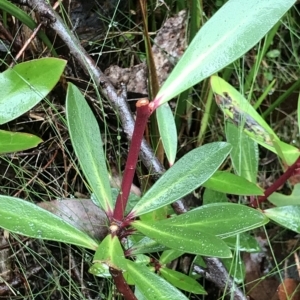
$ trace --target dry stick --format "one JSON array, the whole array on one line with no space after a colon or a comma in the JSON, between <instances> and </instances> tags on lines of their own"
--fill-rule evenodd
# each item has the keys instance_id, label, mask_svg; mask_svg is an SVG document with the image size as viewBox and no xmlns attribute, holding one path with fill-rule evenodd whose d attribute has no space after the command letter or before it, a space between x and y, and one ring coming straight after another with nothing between
<instances>
[{"instance_id":1,"label":"dry stick","mask_svg":"<svg viewBox=\"0 0 300 300\"><path fill-rule=\"evenodd\" d=\"M97 87L101 87L102 92L111 103L113 107L119 114L123 129L127 136L128 140L131 140L134 126L134 120L124 94L119 95L109 80L99 68L98 68L93 60L86 51L80 44L78 40L75 36L65 25L60 17L45 1L37 0L28 0L28 5L35 10L41 15L53 19L53 22L50 22L49 26L56 32L67 46L74 57L79 63L87 75L91 77L92 82L94 82ZM152 150L145 140L143 140L141 148L141 157L145 166L154 173L159 174L163 173L164 170L162 166L156 158Z\"/></svg>"},{"instance_id":2,"label":"dry stick","mask_svg":"<svg viewBox=\"0 0 300 300\"><path fill-rule=\"evenodd\" d=\"M210 281L214 282L217 286L223 290L227 290L231 297L233 294L233 298L229 299L238 300L247 300L247 298L237 286L234 282L230 277L227 271L220 260L216 258L210 258L206 257L205 260L207 270L204 269L196 265L194 266L193 271L198 274L204 277Z\"/></svg>"},{"instance_id":3,"label":"dry stick","mask_svg":"<svg viewBox=\"0 0 300 300\"><path fill-rule=\"evenodd\" d=\"M43 24L44 23L40 23L34 30L31 35L20 50L14 59L14 61L10 64L10 68L12 68L23 54L34 38L35 38Z\"/></svg>"},{"instance_id":4,"label":"dry stick","mask_svg":"<svg viewBox=\"0 0 300 300\"><path fill-rule=\"evenodd\" d=\"M119 95L109 80L98 67L86 51L80 44L73 33L66 27L62 20L50 6L43 1L39 0L26 0L29 6L43 16L50 16L54 21L48 25L60 36L60 37L67 46L74 57L85 71L91 78L95 85L102 88L102 92L109 100L114 108L119 114L123 129L129 141L131 138L134 126L134 121L124 94ZM162 164L157 159L152 150L145 140L143 139L140 156L147 169L154 173L156 180L165 170ZM229 282L233 282L222 263L220 262L217 267L210 270L208 264L208 272L204 272L209 275L208 279L215 283L221 290L225 287L219 285L219 280L215 279L222 274L227 274L226 280ZM176 210L177 213L182 213L187 211L182 201L177 201L173 206Z\"/></svg>"}]
</instances>

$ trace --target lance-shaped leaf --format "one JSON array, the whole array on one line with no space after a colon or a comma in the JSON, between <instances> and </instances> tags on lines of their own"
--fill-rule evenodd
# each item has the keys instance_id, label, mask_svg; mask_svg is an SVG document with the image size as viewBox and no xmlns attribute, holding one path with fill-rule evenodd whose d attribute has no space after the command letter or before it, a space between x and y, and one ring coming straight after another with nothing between
<instances>
[{"instance_id":1,"label":"lance-shaped leaf","mask_svg":"<svg viewBox=\"0 0 300 300\"><path fill-rule=\"evenodd\" d=\"M236 174L243 177L251 182L256 183L257 179L258 167L259 157L258 144L252 139L242 130L230 122L226 122L226 138L228 142L233 146L232 150L230 154L231 160Z\"/></svg>"},{"instance_id":2,"label":"lance-shaped leaf","mask_svg":"<svg viewBox=\"0 0 300 300\"><path fill-rule=\"evenodd\" d=\"M18 64L12 68L11 68L0 74L1 97L0 100L0 124L6 123L14 119L28 111L46 96L51 91L58 81L66 65L66 61L61 59L51 58L41 58L43 59L34 60Z\"/></svg>"},{"instance_id":3,"label":"lance-shaped leaf","mask_svg":"<svg viewBox=\"0 0 300 300\"><path fill-rule=\"evenodd\" d=\"M94 250L98 247L98 243L88 235L60 218L34 204L18 198L6 196L0 196L0 227L4 228L15 233L35 238L57 241L84 247Z\"/></svg>"},{"instance_id":4,"label":"lance-shaped leaf","mask_svg":"<svg viewBox=\"0 0 300 300\"><path fill-rule=\"evenodd\" d=\"M12 132L1 130L0 131L0 154L15 152L29 149L35 147L40 143L43 141L38 137L31 134L16 132Z\"/></svg>"},{"instance_id":5,"label":"lance-shaped leaf","mask_svg":"<svg viewBox=\"0 0 300 300\"><path fill-rule=\"evenodd\" d=\"M161 255L159 259L160 264L166 264L170 262L183 255L184 253L184 252L172 249L168 249L170 250L165 250Z\"/></svg>"},{"instance_id":6,"label":"lance-shaped leaf","mask_svg":"<svg viewBox=\"0 0 300 300\"><path fill-rule=\"evenodd\" d=\"M157 107L175 96L228 65L240 57L247 51L253 47L278 21L295 2L295 0L273 0L271 7L269 1L255 0L230 0L224 5L207 21L194 38L182 57L159 92L154 101Z\"/></svg>"},{"instance_id":7,"label":"lance-shaped leaf","mask_svg":"<svg viewBox=\"0 0 300 300\"><path fill-rule=\"evenodd\" d=\"M236 175L232 173L222 171L218 171L212 175L212 177L207 180L203 185L205 187L217 191L229 194L238 195L262 195L264 194L261 188L260 188L255 184L249 181L242 177Z\"/></svg>"},{"instance_id":8,"label":"lance-shaped leaf","mask_svg":"<svg viewBox=\"0 0 300 300\"><path fill-rule=\"evenodd\" d=\"M212 175L218 168L227 156L231 149L231 145L223 142L217 142L215 143L207 144L191 151L184 156L169 169L155 184L142 198L133 209L131 213L134 216L138 216L152 211L175 201L188 194L201 185L212 176Z\"/></svg>"},{"instance_id":9,"label":"lance-shaped leaf","mask_svg":"<svg viewBox=\"0 0 300 300\"><path fill-rule=\"evenodd\" d=\"M201 231L212 235L216 235L223 238L254 229L264 225L269 222L265 215L259 211L240 204L226 203L214 203L196 208L184 214L158 222L148 223L155 227L159 227L162 225L166 225L172 227L175 231L181 229L188 228L192 231Z\"/></svg>"},{"instance_id":10,"label":"lance-shaped leaf","mask_svg":"<svg viewBox=\"0 0 300 300\"><path fill-rule=\"evenodd\" d=\"M293 164L299 156L300 154L298 149L290 145L280 141L280 140L276 134L252 106L240 93L224 80L216 76L211 76L211 85L212 89L215 94L215 98L218 105L228 119L229 119L237 126L241 126L246 134L256 142L278 155L289 165Z\"/></svg>"},{"instance_id":11,"label":"lance-shaped leaf","mask_svg":"<svg viewBox=\"0 0 300 300\"><path fill-rule=\"evenodd\" d=\"M182 273L166 268L161 268L160 271L161 276L164 278L174 286L181 289L182 290L187 291L191 293L198 294L207 294L203 287L194 279Z\"/></svg>"},{"instance_id":12,"label":"lance-shaped leaf","mask_svg":"<svg viewBox=\"0 0 300 300\"><path fill-rule=\"evenodd\" d=\"M69 83L68 86L66 107L66 111L68 126L73 147L78 158L81 167L101 208L108 214L113 211L113 206L109 178L106 166L105 157L102 144L100 131L96 120L91 110L80 91L73 84Z\"/></svg>"},{"instance_id":13,"label":"lance-shaped leaf","mask_svg":"<svg viewBox=\"0 0 300 300\"><path fill-rule=\"evenodd\" d=\"M150 271L146 266L132 262L132 261L127 260L127 271L134 281L139 291L142 295L144 299L151 300L155 299L174 300L188 300L188 298L172 285L166 281L162 278Z\"/></svg>"},{"instance_id":14,"label":"lance-shaped leaf","mask_svg":"<svg viewBox=\"0 0 300 300\"><path fill-rule=\"evenodd\" d=\"M146 236L136 243L130 248L127 251L128 254L133 255L142 254L147 253L160 252L166 249L166 246L162 245Z\"/></svg>"},{"instance_id":15,"label":"lance-shaped leaf","mask_svg":"<svg viewBox=\"0 0 300 300\"><path fill-rule=\"evenodd\" d=\"M223 258L231 257L231 252L228 246L219 238L213 235L208 233L204 230L202 231L196 230L192 230L187 226L183 227L176 226L176 227L162 221L160 222L148 222L136 221L131 224L136 229L154 240L172 249L180 251L194 254L198 255L211 256Z\"/></svg>"},{"instance_id":16,"label":"lance-shaped leaf","mask_svg":"<svg viewBox=\"0 0 300 300\"><path fill-rule=\"evenodd\" d=\"M264 211L267 217L286 228L287 228L298 233L300 233L300 205L291 205L287 206L277 207L265 210Z\"/></svg>"},{"instance_id":17,"label":"lance-shaped leaf","mask_svg":"<svg viewBox=\"0 0 300 300\"><path fill-rule=\"evenodd\" d=\"M168 159L170 165L172 166L174 162L176 157L177 147L177 134L176 125L174 119L173 114L168 104L166 103L158 108L156 111L156 115L160 134L165 152Z\"/></svg>"}]
</instances>

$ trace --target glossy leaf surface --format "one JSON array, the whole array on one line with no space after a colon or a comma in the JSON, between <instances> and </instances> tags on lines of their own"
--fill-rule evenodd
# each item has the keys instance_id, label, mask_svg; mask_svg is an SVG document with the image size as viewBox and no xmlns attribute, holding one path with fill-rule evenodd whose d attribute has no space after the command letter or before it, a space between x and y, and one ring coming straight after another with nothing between
<instances>
[{"instance_id":1,"label":"glossy leaf surface","mask_svg":"<svg viewBox=\"0 0 300 300\"><path fill-rule=\"evenodd\" d=\"M132 213L136 216L144 214L171 203L179 199L194 190L201 185L212 176L212 175L218 168L227 156L231 149L229 144L222 142L217 142L215 143L207 144L191 151L185 155L170 168L146 193L134 208Z\"/></svg>"},{"instance_id":2,"label":"glossy leaf surface","mask_svg":"<svg viewBox=\"0 0 300 300\"><path fill-rule=\"evenodd\" d=\"M219 238L215 236L204 231L204 232L198 230L193 230L188 226L172 226L172 224L162 222L146 222L136 221L131 224L136 229L156 241L172 249L184 252L201 255L207 256L224 257L231 257L231 252L226 244Z\"/></svg>"},{"instance_id":3,"label":"glossy leaf surface","mask_svg":"<svg viewBox=\"0 0 300 300\"><path fill-rule=\"evenodd\" d=\"M172 249L168 250L165 250L161 255L159 259L160 264L166 264L183 255L184 253L184 252Z\"/></svg>"},{"instance_id":4,"label":"glossy leaf surface","mask_svg":"<svg viewBox=\"0 0 300 300\"><path fill-rule=\"evenodd\" d=\"M269 1L255 0L230 0L224 5L207 21L194 38L182 57L166 81L156 97L157 104L160 105L187 89L233 62L254 46L280 19L295 2L294 0L273 0L271 7Z\"/></svg>"},{"instance_id":5,"label":"glossy leaf surface","mask_svg":"<svg viewBox=\"0 0 300 300\"><path fill-rule=\"evenodd\" d=\"M153 240L148 237L145 237L143 238L132 246L129 250L130 254L134 255L147 253L160 252L166 249L166 246L163 245L158 243L158 242Z\"/></svg>"},{"instance_id":6,"label":"glossy leaf surface","mask_svg":"<svg viewBox=\"0 0 300 300\"><path fill-rule=\"evenodd\" d=\"M226 137L227 141L231 144L233 148L230 154L230 156L235 172L235 173L251 182L256 183L257 179L258 166L259 158L258 147L257 143L253 140L245 133L239 128L230 122L226 122Z\"/></svg>"},{"instance_id":7,"label":"glossy leaf surface","mask_svg":"<svg viewBox=\"0 0 300 300\"><path fill-rule=\"evenodd\" d=\"M262 213L256 210L243 205L230 203L213 203L215 204L210 204L196 208L184 214L176 216L172 218L152 224L155 227L161 225L159 224L167 225L174 228L174 232L177 229L183 229L188 228L194 231L198 230L212 235L216 235L224 238L262 226L269 222L267 217Z\"/></svg>"},{"instance_id":8,"label":"glossy leaf surface","mask_svg":"<svg viewBox=\"0 0 300 300\"><path fill-rule=\"evenodd\" d=\"M264 211L267 217L286 228L287 228L298 233L300 233L300 205L291 205L289 206L285 206L273 208L265 210Z\"/></svg>"},{"instance_id":9,"label":"glossy leaf surface","mask_svg":"<svg viewBox=\"0 0 300 300\"><path fill-rule=\"evenodd\" d=\"M126 270L126 263L122 247L119 240L117 236L107 235L105 238L98 247L93 260L94 263L101 263L118 270Z\"/></svg>"},{"instance_id":10,"label":"glossy leaf surface","mask_svg":"<svg viewBox=\"0 0 300 300\"><path fill-rule=\"evenodd\" d=\"M54 58L40 58L42 59L33 60L18 64L12 68L11 68L0 74L1 97L0 100L0 124L4 124L14 119L28 111L46 96L54 87L62 74L66 64L65 60Z\"/></svg>"},{"instance_id":11,"label":"glossy leaf surface","mask_svg":"<svg viewBox=\"0 0 300 300\"><path fill-rule=\"evenodd\" d=\"M43 141L38 137L31 134L16 132L12 132L1 130L0 131L0 154L2 154L20 151L29 149L35 147L40 143Z\"/></svg>"},{"instance_id":12,"label":"glossy leaf surface","mask_svg":"<svg viewBox=\"0 0 300 300\"><path fill-rule=\"evenodd\" d=\"M268 199L271 203L277 206L285 206L296 205L300 205L300 183L296 183L292 191L291 195L286 195L278 193L274 193L269 196Z\"/></svg>"},{"instance_id":13,"label":"glossy leaf surface","mask_svg":"<svg viewBox=\"0 0 300 300\"><path fill-rule=\"evenodd\" d=\"M114 211L109 180L101 138L101 136L98 124L91 110L80 91L73 84L69 83L68 86L66 107L66 111L68 126L72 143L79 161L81 167L95 195L100 207L107 213Z\"/></svg>"},{"instance_id":14,"label":"glossy leaf surface","mask_svg":"<svg viewBox=\"0 0 300 300\"><path fill-rule=\"evenodd\" d=\"M181 289L182 290L190 292L196 294L207 294L203 287L194 279L182 273L166 268L161 268L160 271L161 276L164 278L174 286Z\"/></svg>"},{"instance_id":15,"label":"glossy leaf surface","mask_svg":"<svg viewBox=\"0 0 300 300\"><path fill-rule=\"evenodd\" d=\"M168 159L170 165L173 165L176 157L177 147L177 132L175 123L172 111L168 104L166 103L158 108L156 111L156 115L160 134L165 152Z\"/></svg>"},{"instance_id":16,"label":"glossy leaf surface","mask_svg":"<svg viewBox=\"0 0 300 300\"><path fill-rule=\"evenodd\" d=\"M35 238L57 241L84 247L95 250L99 244L87 234L79 230L60 218L36 205L21 199L7 196L0 196L0 227L6 229L15 233Z\"/></svg>"},{"instance_id":17,"label":"glossy leaf surface","mask_svg":"<svg viewBox=\"0 0 300 300\"><path fill-rule=\"evenodd\" d=\"M185 296L177 289L169 283L162 278L152 272L146 267L143 265L135 263L131 261L127 260L127 269L129 274L132 278L143 297L143 299L151 300L155 299L174 300L187 300L189 299Z\"/></svg>"},{"instance_id":18,"label":"glossy leaf surface","mask_svg":"<svg viewBox=\"0 0 300 300\"><path fill-rule=\"evenodd\" d=\"M205 187L217 191L229 194L238 195L262 195L264 194L261 188L260 188L255 184L249 181L242 177L236 175L232 173L222 171L218 171L212 175L212 177L207 180L203 185Z\"/></svg>"}]
</instances>

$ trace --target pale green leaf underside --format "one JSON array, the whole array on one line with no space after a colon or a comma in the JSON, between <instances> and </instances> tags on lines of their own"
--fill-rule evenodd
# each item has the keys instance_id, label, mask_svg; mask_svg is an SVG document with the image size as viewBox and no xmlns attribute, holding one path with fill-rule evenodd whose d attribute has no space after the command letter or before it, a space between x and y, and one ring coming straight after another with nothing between
<instances>
[{"instance_id":1,"label":"pale green leaf underside","mask_svg":"<svg viewBox=\"0 0 300 300\"><path fill-rule=\"evenodd\" d=\"M300 205L300 183L297 183L294 187L293 191L292 191L291 195L286 195L278 193L274 193L269 196L268 199L271 203L277 206L285 206L296 205Z\"/></svg>"},{"instance_id":2,"label":"pale green leaf underside","mask_svg":"<svg viewBox=\"0 0 300 300\"><path fill-rule=\"evenodd\" d=\"M277 207L265 210L264 211L267 217L286 228L287 228L298 233L300 233L300 205L289 205L291 206L287 206Z\"/></svg>"},{"instance_id":3,"label":"pale green leaf underside","mask_svg":"<svg viewBox=\"0 0 300 300\"><path fill-rule=\"evenodd\" d=\"M177 149L177 132L173 114L168 104L166 103L158 108L156 111L157 122L164 149L170 165L173 165L174 161L175 161Z\"/></svg>"},{"instance_id":4,"label":"pale green leaf underside","mask_svg":"<svg viewBox=\"0 0 300 300\"><path fill-rule=\"evenodd\" d=\"M212 175L212 177L207 180L203 185L205 187L217 191L229 194L238 195L264 195L263 190L253 183L249 181L242 177L236 175L232 173L222 171L218 171Z\"/></svg>"},{"instance_id":5,"label":"pale green leaf underside","mask_svg":"<svg viewBox=\"0 0 300 300\"><path fill-rule=\"evenodd\" d=\"M113 206L109 178L106 166L105 158L101 136L98 124L92 112L83 96L76 86L70 83L68 85L66 108L66 111L68 126L72 143L79 161L81 167L95 195L100 207L107 213L113 211Z\"/></svg>"}]
</instances>

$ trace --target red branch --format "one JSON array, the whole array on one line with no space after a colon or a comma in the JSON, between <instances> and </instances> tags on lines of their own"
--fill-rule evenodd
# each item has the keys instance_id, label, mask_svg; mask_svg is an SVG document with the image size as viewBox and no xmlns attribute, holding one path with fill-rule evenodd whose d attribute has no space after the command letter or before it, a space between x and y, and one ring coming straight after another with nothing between
<instances>
[{"instance_id":1,"label":"red branch","mask_svg":"<svg viewBox=\"0 0 300 300\"><path fill-rule=\"evenodd\" d=\"M134 176L139 153L141 144L146 126L150 115L151 115L152 111L151 107L149 107L149 101L146 99L141 99L136 103L137 111L136 120L130 147L122 181L121 190L118 196L115 207L113 215L113 219L116 221L122 221L127 203L130 191Z\"/></svg>"},{"instance_id":2,"label":"red branch","mask_svg":"<svg viewBox=\"0 0 300 300\"><path fill-rule=\"evenodd\" d=\"M258 205L266 200L270 195L278 190L280 186L282 186L294 173L297 168L299 168L300 164L300 156L295 163L289 167L288 168L269 188L265 190L264 195L265 196L260 196L256 199L252 201L251 201L250 205L254 207L258 207Z\"/></svg>"},{"instance_id":3,"label":"red branch","mask_svg":"<svg viewBox=\"0 0 300 300\"><path fill-rule=\"evenodd\" d=\"M137 300L133 292L128 285L123 276L122 271L114 269L110 267L109 269L110 273L119 292L122 293L122 294L126 300Z\"/></svg>"}]
</instances>

